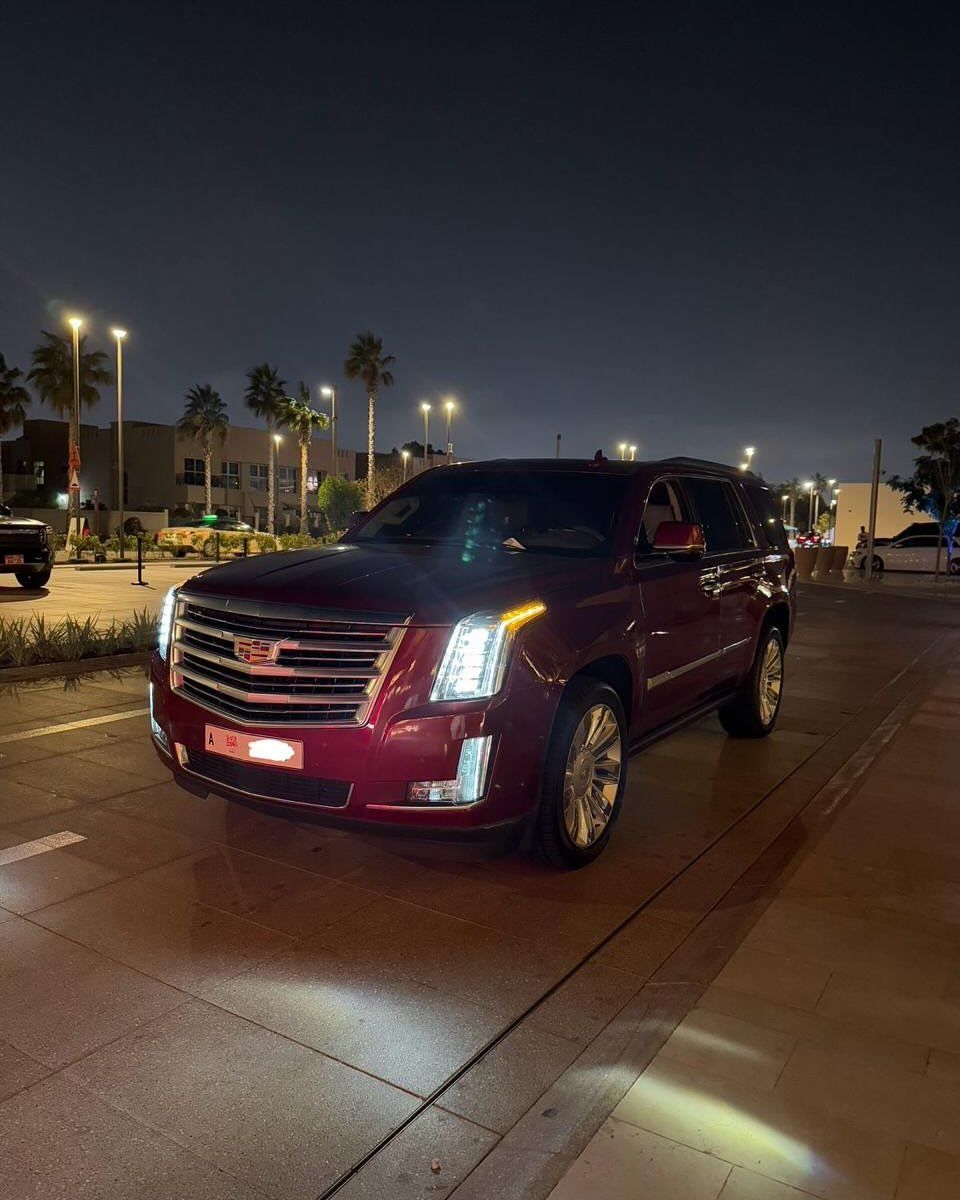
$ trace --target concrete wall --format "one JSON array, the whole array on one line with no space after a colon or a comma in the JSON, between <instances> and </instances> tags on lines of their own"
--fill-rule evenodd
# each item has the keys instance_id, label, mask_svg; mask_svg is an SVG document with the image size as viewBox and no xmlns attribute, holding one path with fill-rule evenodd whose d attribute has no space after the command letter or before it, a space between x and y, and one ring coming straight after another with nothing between
<instances>
[{"instance_id":1,"label":"concrete wall","mask_svg":"<svg viewBox=\"0 0 960 1200\"><path fill-rule=\"evenodd\" d=\"M868 528L871 483L857 482L853 483L841 482L838 486L835 545L846 545L852 549L856 545L861 525ZM891 537L913 521L924 520L923 516L906 513L903 508L900 495L881 482L878 494L877 519L875 534L879 537Z\"/></svg>"},{"instance_id":2,"label":"concrete wall","mask_svg":"<svg viewBox=\"0 0 960 1200\"><path fill-rule=\"evenodd\" d=\"M66 531L68 514L66 510L18 506L14 508L14 516L38 519L62 534ZM83 514L92 532L104 537L112 535L119 526L119 512L85 510ZM170 523L167 511L134 511L126 510L124 518L138 517L145 531L151 533L166 527Z\"/></svg>"}]
</instances>

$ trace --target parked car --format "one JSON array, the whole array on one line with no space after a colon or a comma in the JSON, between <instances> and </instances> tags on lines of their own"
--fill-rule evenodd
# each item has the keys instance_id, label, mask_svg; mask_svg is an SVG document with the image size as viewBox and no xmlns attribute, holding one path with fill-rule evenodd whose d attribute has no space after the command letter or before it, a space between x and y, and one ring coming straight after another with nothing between
<instances>
[{"instance_id":1,"label":"parked car","mask_svg":"<svg viewBox=\"0 0 960 1200\"><path fill-rule=\"evenodd\" d=\"M874 544L873 567L875 571L900 571L932 573L936 570L938 536L935 524L933 533L902 536L882 544L878 540ZM940 567L951 575L960 575L960 547L955 547L955 556L948 561L948 546L945 538L940 543ZM853 552L850 562L853 567L864 570L867 562L867 548L859 548Z\"/></svg>"},{"instance_id":2,"label":"parked car","mask_svg":"<svg viewBox=\"0 0 960 1200\"><path fill-rule=\"evenodd\" d=\"M758 739L777 723L793 609L794 565L774 496L765 485L728 467L682 458L654 462L502 461L439 467L419 475L387 498L333 546L228 563L170 590L164 601L151 671L151 728L156 749L185 789L267 804L299 816L310 812L334 823L431 839L514 838L556 866L581 867L605 848L622 804L629 752L714 709L731 735Z\"/></svg>"},{"instance_id":3,"label":"parked car","mask_svg":"<svg viewBox=\"0 0 960 1200\"><path fill-rule=\"evenodd\" d=\"M35 519L15 516L7 505L0 503L0 573L13 574L21 586L30 590L42 588L49 582L54 562L54 541L52 528Z\"/></svg>"},{"instance_id":4,"label":"parked car","mask_svg":"<svg viewBox=\"0 0 960 1200\"><path fill-rule=\"evenodd\" d=\"M798 533L795 540L797 546L818 548L823 542L823 537L819 531L807 531L806 532Z\"/></svg>"},{"instance_id":5,"label":"parked car","mask_svg":"<svg viewBox=\"0 0 960 1200\"><path fill-rule=\"evenodd\" d=\"M210 549L209 544L217 532L241 535L248 535L252 537L255 531L251 525L237 518L211 515L200 519L184 521L178 525L173 525L159 531L157 535L158 542L173 543L177 548L174 552L177 557L184 557L189 552L201 553L206 549Z\"/></svg>"}]
</instances>

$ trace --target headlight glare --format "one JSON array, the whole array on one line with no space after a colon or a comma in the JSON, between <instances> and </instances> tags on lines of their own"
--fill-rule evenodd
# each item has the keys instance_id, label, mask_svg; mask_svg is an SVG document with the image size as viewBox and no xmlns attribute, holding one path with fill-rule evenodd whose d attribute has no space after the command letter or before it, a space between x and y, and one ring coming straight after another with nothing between
<instances>
[{"instance_id":1,"label":"headlight glare","mask_svg":"<svg viewBox=\"0 0 960 1200\"><path fill-rule=\"evenodd\" d=\"M461 620L452 631L431 692L431 701L467 700L488 697L498 693L503 683L513 636L520 627L545 612L546 608L542 602L533 601L501 614L483 613L475 614Z\"/></svg>"},{"instance_id":2,"label":"headlight glare","mask_svg":"<svg viewBox=\"0 0 960 1200\"><path fill-rule=\"evenodd\" d=\"M177 587L170 587L165 596L160 611L157 630L158 648L161 659L166 660L176 605Z\"/></svg>"}]
</instances>

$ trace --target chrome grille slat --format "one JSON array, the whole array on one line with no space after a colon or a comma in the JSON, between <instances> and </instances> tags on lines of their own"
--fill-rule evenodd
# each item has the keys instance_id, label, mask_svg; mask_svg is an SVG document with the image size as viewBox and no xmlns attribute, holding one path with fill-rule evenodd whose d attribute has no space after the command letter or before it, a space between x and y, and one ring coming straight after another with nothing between
<instances>
[{"instance_id":1,"label":"chrome grille slat","mask_svg":"<svg viewBox=\"0 0 960 1200\"><path fill-rule=\"evenodd\" d=\"M243 604L243 611L232 611L223 600L204 601L181 594L178 599L171 644L171 683L173 690L241 725L362 725L398 644L404 625L359 621L305 611L302 619L283 606ZM274 661L246 662L234 653L234 643L239 637L266 643Z\"/></svg>"}]
</instances>

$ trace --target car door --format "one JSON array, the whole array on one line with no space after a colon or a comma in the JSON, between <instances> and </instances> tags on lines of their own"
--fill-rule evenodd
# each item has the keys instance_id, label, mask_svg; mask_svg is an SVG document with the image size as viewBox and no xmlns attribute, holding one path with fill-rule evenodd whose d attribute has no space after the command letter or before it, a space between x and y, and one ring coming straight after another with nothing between
<instances>
[{"instance_id":1,"label":"car door","mask_svg":"<svg viewBox=\"0 0 960 1200\"><path fill-rule=\"evenodd\" d=\"M657 552L653 549L654 534L661 521L691 521L691 513L678 480L667 476L654 481L646 497L636 541L635 574L641 599L644 675L645 682L641 729L648 730L690 710L709 696L714 681L710 666L716 662L720 636L721 596L715 571L705 569L699 557L679 557Z\"/></svg>"},{"instance_id":2,"label":"car door","mask_svg":"<svg viewBox=\"0 0 960 1200\"><path fill-rule=\"evenodd\" d=\"M718 662L712 673L719 684L728 684L741 678L752 662L756 637L765 606L759 592L764 577L763 552L758 545L749 519L736 488L728 479L691 475L683 480L684 490L691 504L695 518L704 530L706 549L701 565L705 573L713 572L721 599L721 620Z\"/></svg>"}]
</instances>

